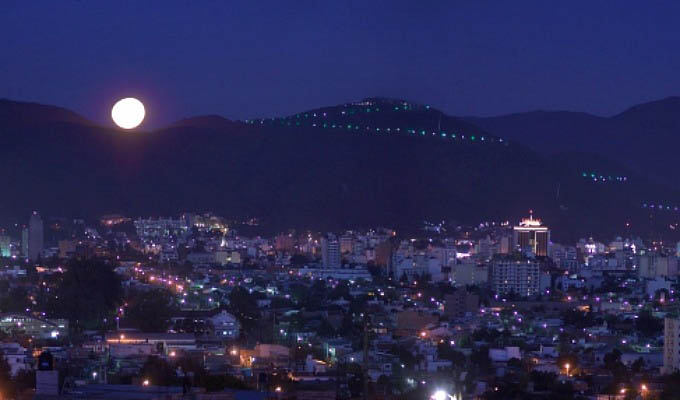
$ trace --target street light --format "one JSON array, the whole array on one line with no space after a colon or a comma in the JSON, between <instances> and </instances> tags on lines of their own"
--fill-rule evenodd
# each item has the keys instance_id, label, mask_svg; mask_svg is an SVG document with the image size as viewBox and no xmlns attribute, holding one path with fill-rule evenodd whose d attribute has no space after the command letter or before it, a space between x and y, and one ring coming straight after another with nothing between
<instances>
[{"instance_id":1,"label":"street light","mask_svg":"<svg viewBox=\"0 0 680 400\"><path fill-rule=\"evenodd\" d=\"M570 364L568 363L567 362L564 366L566 370L566 375L569 376L569 372Z\"/></svg>"},{"instance_id":2,"label":"street light","mask_svg":"<svg viewBox=\"0 0 680 400\"><path fill-rule=\"evenodd\" d=\"M447 400L447 393L443 390L437 390L432 396L432 400Z\"/></svg>"}]
</instances>

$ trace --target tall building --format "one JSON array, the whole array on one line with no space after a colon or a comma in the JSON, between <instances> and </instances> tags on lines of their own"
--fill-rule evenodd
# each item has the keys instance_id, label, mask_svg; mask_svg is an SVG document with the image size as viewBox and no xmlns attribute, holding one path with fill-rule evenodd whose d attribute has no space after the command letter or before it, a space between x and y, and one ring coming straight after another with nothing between
<instances>
[{"instance_id":1,"label":"tall building","mask_svg":"<svg viewBox=\"0 0 680 400\"><path fill-rule=\"evenodd\" d=\"M679 369L680 369L680 318L676 317L672 318L668 317L664 321L664 337L663 360L663 364L662 373L669 374Z\"/></svg>"},{"instance_id":2,"label":"tall building","mask_svg":"<svg viewBox=\"0 0 680 400\"><path fill-rule=\"evenodd\" d=\"M28 228L24 226L22 229L21 248L21 252L22 256L27 257L28 257L29 234L29 232Z\"/></svg>"},{"instance_id":3,"label":"tall building","mask_svg":"<svg viewBox=\"0 0 680 400\"><path fill-rule=\"evenodd\" d=\"M505 294L514 293L523 297L536 295L539 291L539 264L536 260L525 257L515 252L515 254L506 256L497 256L492 260L491 277L492 290L499 294Z\"/></svg>"},{"instance_id":4,"label":"tall building","mask_svg":"<svg viewBox=\"0 0 680 400\"><path fill-rule=\"evenodd\" d=\"M341 254L345 254L353 252L354 237L352 233L353 232L347 232L339 238L340 248Z\"/></svg>"},{"instance_id":5,"label":"tall building","mask_svg":"<svg viewBox=\"0 0 680 400\"><path fill-rule=\"evenodd\" d=\"M667 255L654 251L643 251L639 257L639 266L638 273L641 278L648 278L652 279L658 277L664 277L673 278L678 274L677 263L677 257L674 255Z\"/></svg>"},{"instance_id":6,"label":"tall building","mask_svg":"<svg viewBox=\"0 0 680 400\"><path fill-rule=\"evenodd\" d=\"M152 242L156 243L163 242L172 238L182 239L190 233L190 228L185 217L183 215L180 219L164 218L152 219L154 218L144 219L140 218L134 221L134 225L138 236L143 242Z\"/></svg>"},{"instance_id":7,"label":"tall building","mask_svg":"<svg viewBox=\"0 0 680 400\"><path fill-rule=\"evenodd\" d=\"M530 211L530 216L520 221L519 225L514 227L513 234L514 244L519 247L521 251L531 250L537 256L548 256L548 244L550 240L550 232L547 226L542 226L540 219L534 219L532 214Z\"/></svg>"},{"instance_id":8,"label":"tall building","mask_svg":"<svg viewBox=\"0 0 680 400\"><path fill-rule=\"evenodd\" d=\"M43 249L44 238L43 227L43 222L40 216L37 211L33 211L29 220L28 231L28 258L32 261L36 261Z\"/></svg>"},{"instance_id":9,"label":"tall building","mask_svg":"<svg viewBox=\"0 0 680 400\"><path fill-rule=\"evenodd\" d=\"M340 244L336 236L331 233L329 233L323 237L321 242L322 260L323 268L329 269L330 268L341 268L341 259Z\"/></svg>"},{"instance_id":10,"label":"tall building","mask_svg":"<svg viewBox=\"0 0 680 400\"><path fill-rule=\"evenodd\" d=\"M5 235L0 235L0 257L10 257L11 255L11 239L9 236Z\"/></svg>"},{"instance_id":11,"label":"tall building","mask_svg":"<svg viewBox=\"0 0 680 400\"><path fill-rule=\"evenodd\" d=\"M467 291L464 287L457 290L452 294L445 295L445 302L444 311L447 316L454 317L458 317L465 316L466 313L476 313L479 309L479 295L467 292Z\"/></svg>"}]
</instances>

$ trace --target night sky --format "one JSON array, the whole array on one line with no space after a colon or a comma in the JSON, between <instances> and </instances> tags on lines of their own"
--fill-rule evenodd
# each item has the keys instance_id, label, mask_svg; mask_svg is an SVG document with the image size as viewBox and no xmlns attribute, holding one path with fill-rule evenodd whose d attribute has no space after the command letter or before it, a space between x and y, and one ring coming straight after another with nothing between
<instances>
[{"instance_id":1,"label":"night sky","mask_svg":"<svg viewBox=\"0 0 680 400\"><path fill-rule=\"evenodd\" d=\"M186 116L215 113L234 119L287 114L314 107L347 102L369 96L398 97L429 104L455 115L490 115L537 109L568 109L610 115L637 103L680 94L680 2L600 1L566 2L540 1L256 1L145 1L3 0L0 9L0 97L60 105L74 110L94 120L109 124L109 108L119 96L136 96L147 104L149 129Z\"/></svg>"}]
</instances>

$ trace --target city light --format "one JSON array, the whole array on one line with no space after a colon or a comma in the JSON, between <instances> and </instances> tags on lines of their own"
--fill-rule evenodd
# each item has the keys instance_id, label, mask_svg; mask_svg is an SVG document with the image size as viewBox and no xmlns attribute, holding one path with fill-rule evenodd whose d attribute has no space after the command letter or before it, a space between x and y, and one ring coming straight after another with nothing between
<instances>
[{"instance_id":1,"label":"city light","mask_svg":"<svg viewBox=\"0 0 680 400\"><path fill-rule=\"evenodd\" d=\"M432 395L431 399L434 400L447 400L447 393L443 390L438 390Z\"/></svg>"}]
</instances>

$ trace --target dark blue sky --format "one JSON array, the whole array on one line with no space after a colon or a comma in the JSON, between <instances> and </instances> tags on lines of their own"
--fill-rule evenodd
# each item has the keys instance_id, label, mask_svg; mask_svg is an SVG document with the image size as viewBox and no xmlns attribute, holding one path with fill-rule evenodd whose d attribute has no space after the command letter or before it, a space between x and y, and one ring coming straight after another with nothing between
<instances>
[{"instance_id":1,"label":"dark blue sky","mask_svg":"<svg viewBox=\"0 0 680 400\"><path fill-rule=\"evenodd\" d=\"M433 105L455 115L488 115L536 109L570 109L608 115L634 104L680 93L680 1L624 1L374 1L145 1L3 0L0 9L0 97L49 103L68 107L92 119L109 124L109 107L120 96L137 96L147 104L150 128L189 115L216 113L234 119L287 114L317 106L341 103L369 96L401 97Z\"/></svg>"}]
</instances>

